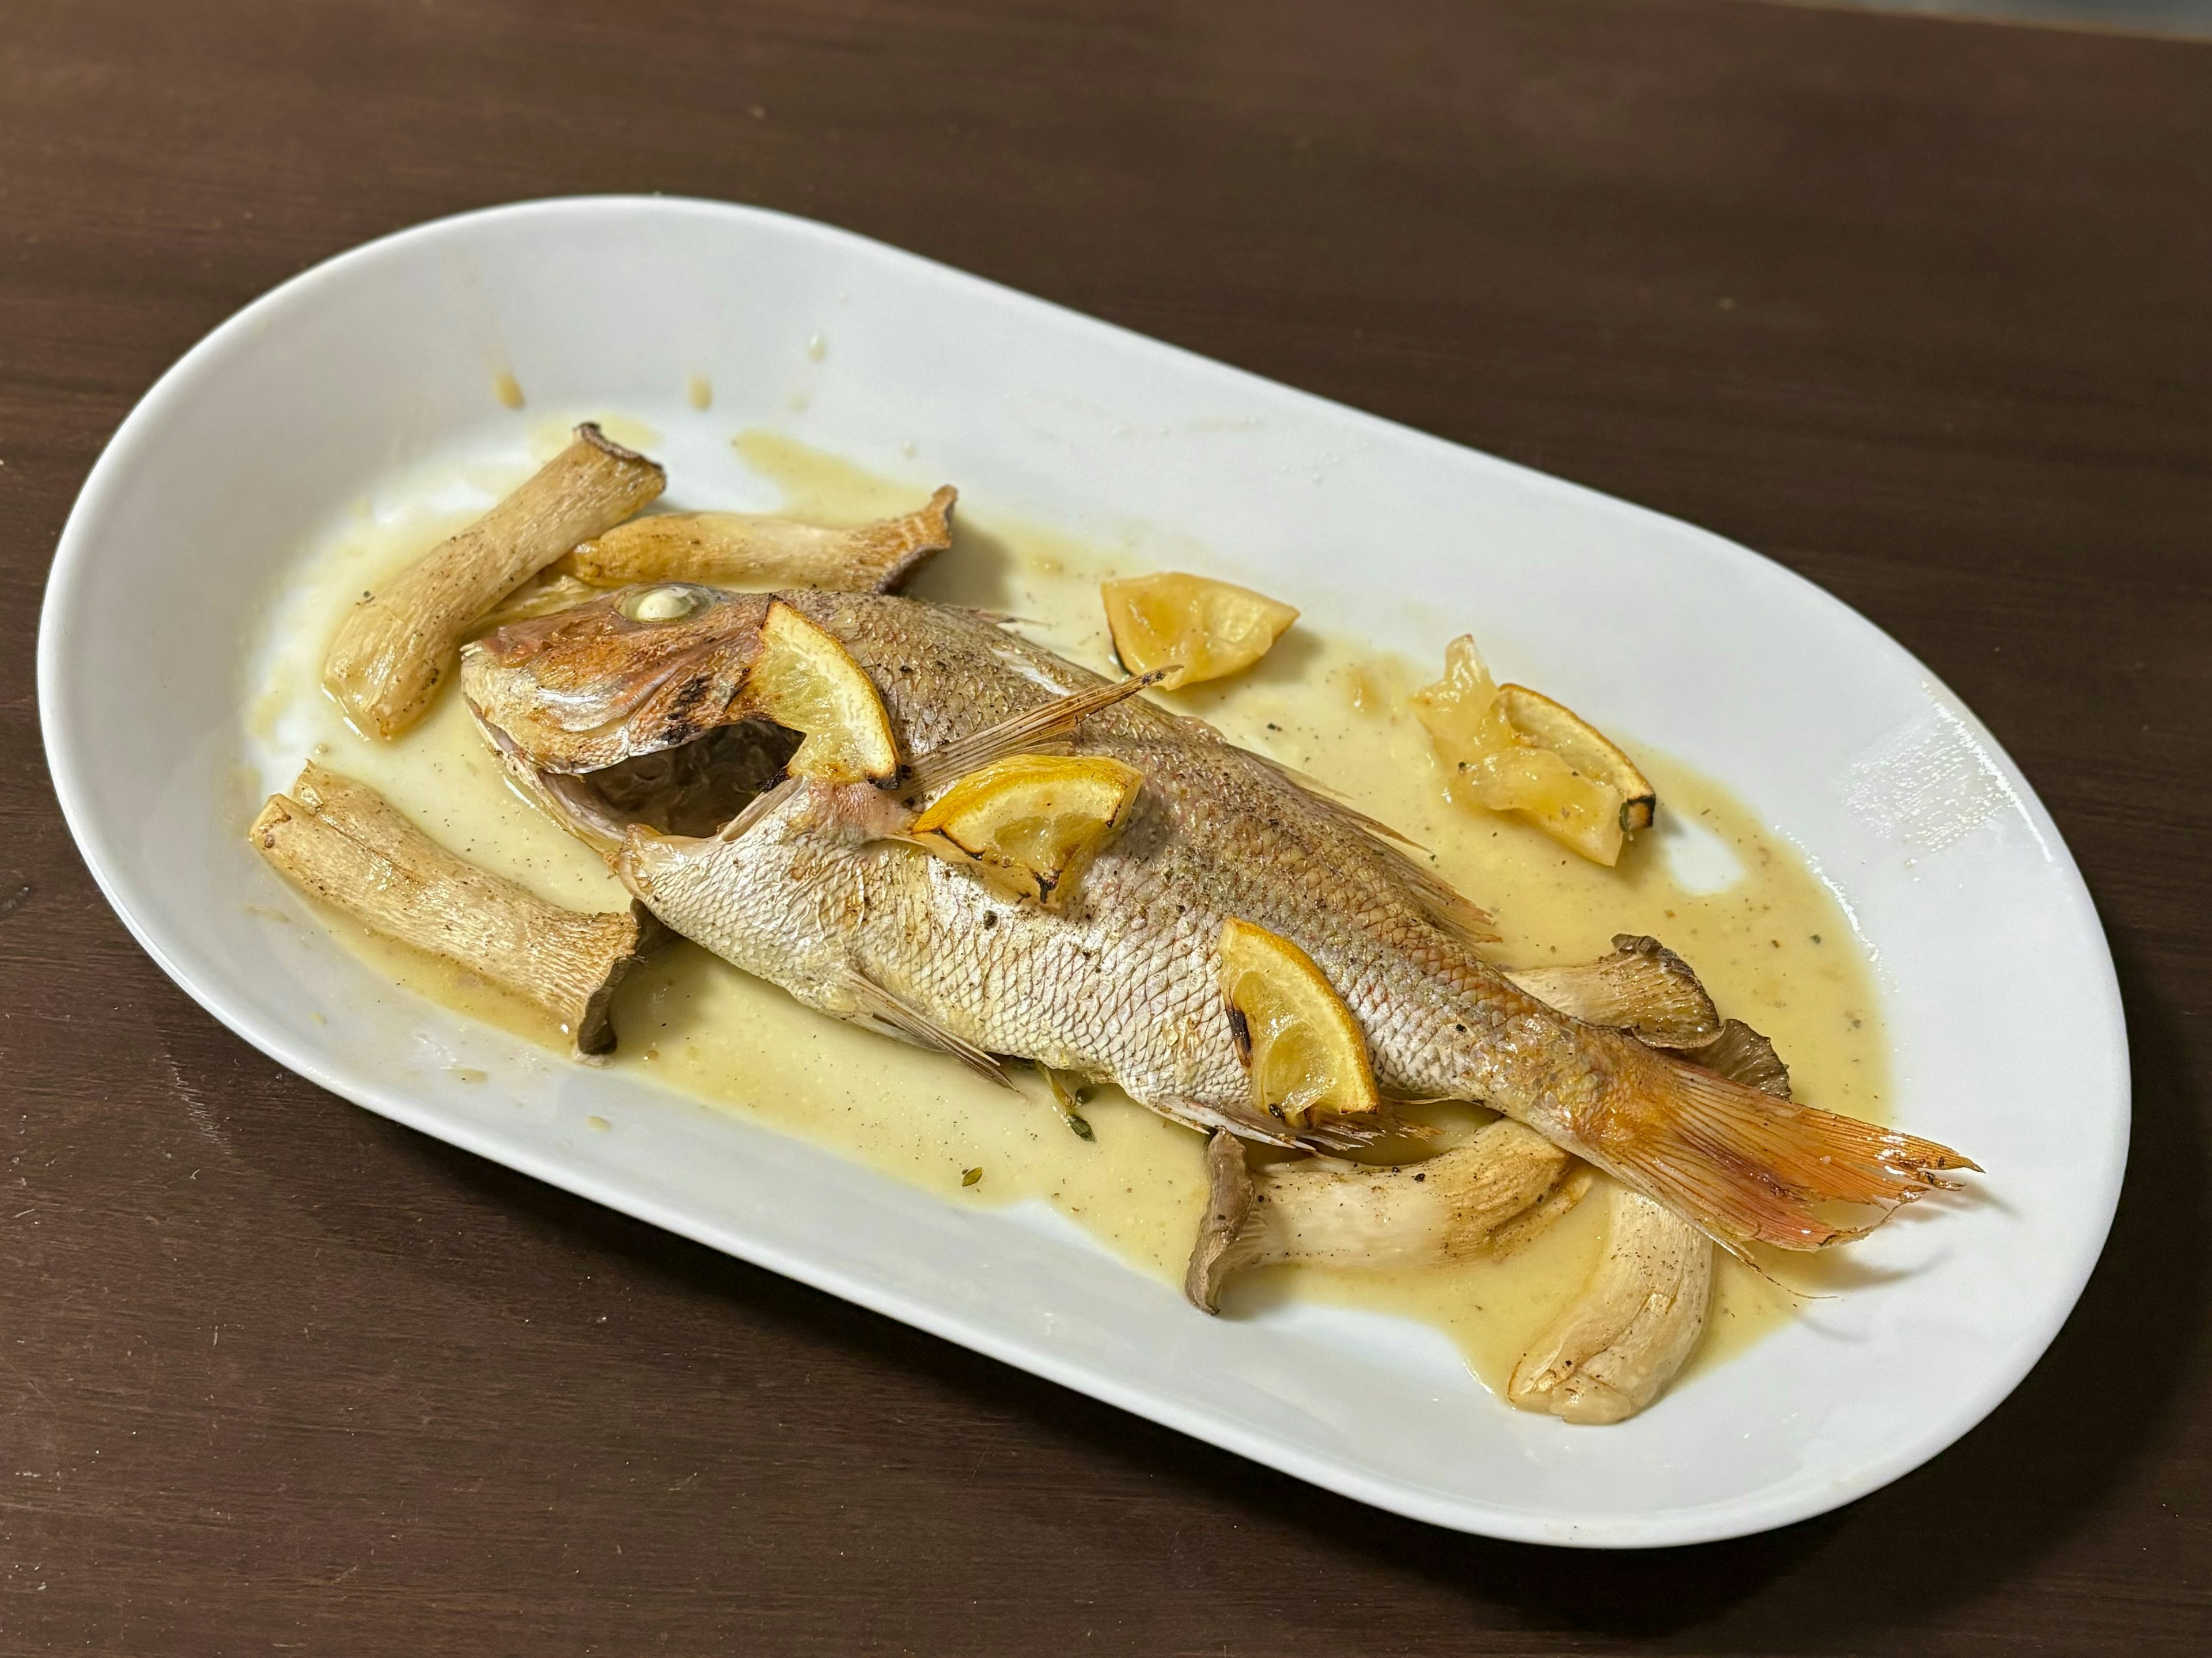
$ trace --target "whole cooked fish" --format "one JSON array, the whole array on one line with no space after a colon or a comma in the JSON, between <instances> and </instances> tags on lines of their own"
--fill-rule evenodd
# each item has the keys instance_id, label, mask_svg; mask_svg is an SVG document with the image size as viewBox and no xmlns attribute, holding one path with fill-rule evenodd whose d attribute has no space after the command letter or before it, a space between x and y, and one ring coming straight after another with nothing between
<instances>
[{"instance_id":1,"label":"whole cooked fish","mask_svg":"<svg viewBox=\"0 0 2212 1658\"><path fill-rule=\"evenodd\" d=\"M1737 1248L1750 1241L1808 1249L1860 1235L1880 1218L1827 1213L1833 1204L1892 1208L1972 1163L1940 1144L1776 1099L1607 1028L1579 1022L1515 987L1476 952L1486 917L1417 866L1371 823L1198 723L1135 697L1115 701L1105 681L969 611L888 595L823 592L743 594L688 586L624 593L507 627L467 647L461 683L477 717L519 780L604 853L629 888L664 924L822 1011L939 1046L986 1070L1007 1054L1120 1085L1141 1103L1176 1119L1279 1143L1297 1136L1256 1113L1218 983L1215 944L1225 918L1242 918L1303 946L1358 1020L1386 1094L1480 1102L1514 1117ZM1053 738L1133 766L1146 779L1136 813L1056 912L1018 899L896 837L912 819L916 777L941 786L948 756L974 764L1000 749ZM876 687L910 770L891 786L779 779L788 735L759 723L745 688L772 602L786 604L838 639Z\"/></svg>"}]
</instances>

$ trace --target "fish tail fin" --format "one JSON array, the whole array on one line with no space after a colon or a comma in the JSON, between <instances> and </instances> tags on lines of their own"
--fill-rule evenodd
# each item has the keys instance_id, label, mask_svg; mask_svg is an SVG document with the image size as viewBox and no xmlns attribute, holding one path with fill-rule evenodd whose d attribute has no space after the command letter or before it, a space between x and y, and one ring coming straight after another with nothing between
<instances>
[{"instance_id":1,"label":"fish tail fin","mask_svg":"<svg viewBox=\"0 0 2212 1658\"><path fill-rule=\"evenodd\" d=\"M941 786L1010 755L1029 751L1069 736L1085 720L1158 683L1176 670L1169 667L1116 682L1103 682L1055 698L1001 722L933 749L908 763L902 792L908 798Z\"/></svg>"},{"instance_id":2,"label":"fish tail fin","mask_svg":"<svg viewBox=\"0 0 2212 1658\"><path fill-rule=\"evenodd\" d=\"M1938 1143L1846 1116L1790 1102L1692 1064L1645 1049L1644 1063L1632 1068L1632 1097L1615 1108L1594 1146L1601 1162L1647 1194L1687 1217L1735 1253L1753 1242L1794 1250L1816 1249L1863 1236L1899 1206L1936 1188L1957 1187L1942 1171L1979 1169L1969 1158ZM1870 1218L1833 1215L1837 1207L1880 1210Z\"/></svg>"}]
</instances>

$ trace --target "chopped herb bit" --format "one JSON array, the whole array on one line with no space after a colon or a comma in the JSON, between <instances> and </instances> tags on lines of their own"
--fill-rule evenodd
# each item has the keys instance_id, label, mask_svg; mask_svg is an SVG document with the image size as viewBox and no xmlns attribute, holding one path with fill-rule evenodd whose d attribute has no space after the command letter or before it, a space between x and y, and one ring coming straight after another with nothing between
<instances>
[{"instance_id":1,"label":"chopped herb bit","mask_svg":"<svg viewBox=\"0 0 2212 1658\"><path fill-rule=\"evenodd\" d=\"M962 1186L967 1187L975 1186L981 1181L983 1171L980 1166L964 1169L962 1178Z\"/></svg>"}]
</instances>

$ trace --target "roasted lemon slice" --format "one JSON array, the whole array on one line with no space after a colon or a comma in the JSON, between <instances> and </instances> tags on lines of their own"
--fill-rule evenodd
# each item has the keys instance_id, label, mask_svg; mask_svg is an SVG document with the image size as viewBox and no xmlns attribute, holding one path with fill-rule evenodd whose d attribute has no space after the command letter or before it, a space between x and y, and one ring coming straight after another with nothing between
<instances>
[{"instance_id":1,"label":"roasted lemon slice","mask_svg":"<svg viewBox=\"0 0 2212 1658\"><path fill-rule=\"evenodd\" d=\"M1297 617L1297 610L1243 587L1186 574L1167 573L1104 582L1101 590L1113 642L1122 665L1134 675L1171 665L1181 670L1164 682L1169 688L1224 677L1255 664Z\"/></svg>"},{"instance_id":2,"label":"roasted lemon slice","mask_svg":"<svg viewBox=\"0 0 2212 1658\"><path fill-rule=\"evenodd\" d=\"M1533 745L1556 753L1582 776L1609 786L1621 796L1620 825L1630 833L1650 827L1656 811L1656 789L1622 750L1567 708L1528 688L1510 683L1498 689L1497 706L1516 732Z\"/></svg>"},{"instance_id":3,"label":"roasted lemon slice","mask_svg":"<svg viewBox=\"0 0 2212 1658\"><path fill-rule=\"evenodd\" d=\"M1414 694L1412 705L1444 762L1454 769L1454 788L1491 811L1519 811L1571 849L1606 866L1615 865L1627 832L1650 825L1656 802L1653 788L1620 750L1569 709L1522 686L1497 687L1468 635L1449 646L1445 677Z\"/></svg>"},{"instance_id":4,"label":"roasted lemon slice","mask_svg":"<svg viewBox=\"0 0 2212 1658\"><path fill-rule=\"evenodd\" d=\"M748 701L760 714L804 736L788 766L791 772L838 783L889 778L898 768L896 747L886 711L871 681L836 639L797 611L778 601L770 606L760 633L763 649L747 676Z\"/></svg>"},{"instance_id":5,"label":"roasted lemon slice","mask_svg":"<svg viewBox=\"0 0 2212 1658\"><path fill-rule=\"evenodd\" d=\"M1498 703L1498 689L1470 635L1462 635L1447 646L1445 673L1441 680L1414 692L1409 699L1416 715L1442 756L1453 764L1514 746L1519 738Z\"/></svg>"},{"instance_id":6,"label":"roasted lemon slice","mask_svg":"<svg viewBox=\"0 0 2212 1658\"><path fill-rule=\"evenodd\" d=\"M1623 803L1619 793L1607 784L1582 776L1563 757L1543 748L1515 745L1460 763L1457 781L1479 804L1492 811L1519 811L1554 838L1586 858L1609 867L1615 865L1626 837L1621 821Z\"/></svg>"},{"instance_id":7,"label":"roasted lemon slice","mask_svg":"<svg viewBox=\"0 0 2212 1658\"><path fill-rule=\"evenodd\" d=\"M909 835L941 856L977 866L994 884L1051 908L1073 890L1083 869L1129 817L1142 786L1143 774L1125 764L1103 756L1018 755L998 761L962 778L915 821Z\"/></svg>"},{"instance_id":8,"label":"roasted lemon slice","mask_svg":"<svg viewBox=\"0 0 2212 1658\"><path fill-rule=\"evenodd\" d=\"M1292 941L1234 917L1224 921L1218 941L1221 987L1249 1079L1255 1111L1302 1127L1320 1115L1352 1115L1379 1109L1380 1100L1363 1034L1352 1014L1311 958Z\"/></svg>"}]
</instances>

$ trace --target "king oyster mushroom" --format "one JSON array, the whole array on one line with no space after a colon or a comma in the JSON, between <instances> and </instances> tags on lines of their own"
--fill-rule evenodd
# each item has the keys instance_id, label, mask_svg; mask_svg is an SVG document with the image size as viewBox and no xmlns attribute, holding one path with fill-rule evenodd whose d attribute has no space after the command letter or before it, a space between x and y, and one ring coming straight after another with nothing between
<instances>
[{"instance_id":1,"label":"king oyster mushroom","mask_svg":"<svg viewBox=\"0 0 2212 1658\"><path fill-rule=\"evenodd\" d=\"M594 423L578 426L574 441L483 517L434 548L380 590L366 595L337 632L325 661L325 684L361 729L379 738L395 738L422 717L455 665L459 646L471 627L514 589L583 541L617 525L662 493L666 475L656 463L609 440Z\"/></svg>"},{"instance_id":2,"label":"king oyster mushroom","mask_svg":"<svg viewBox=\"0 0 2212 1658\"><path fill-rule=\"evenodd\" d=\"M616 1041L610 1012L614 990L637 959L668 936L657 920L635 902L623 912L586 915L550 904L514 883L465 864L427 836L368 786L311 762L288 795L272 795L248 832L251 842L275 868L314 896L344 911L376 932L467 968L546 1011L571 1037L579 1054L596 1054L611 1049Z\"/></svg>"}]
</instances>

